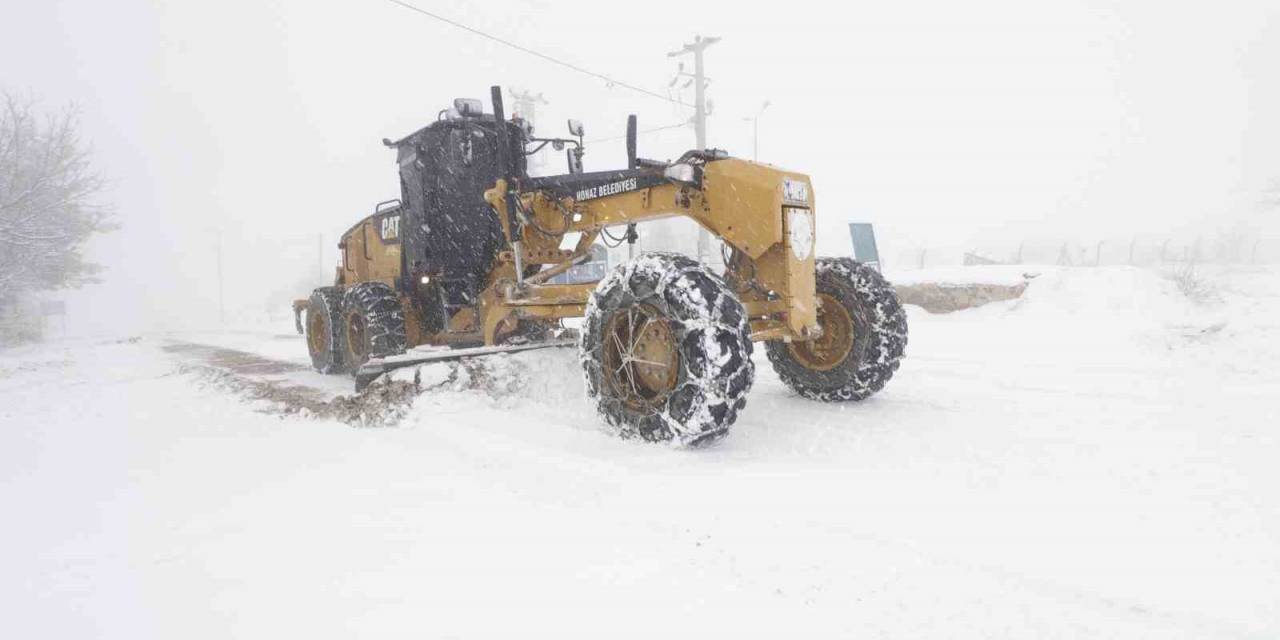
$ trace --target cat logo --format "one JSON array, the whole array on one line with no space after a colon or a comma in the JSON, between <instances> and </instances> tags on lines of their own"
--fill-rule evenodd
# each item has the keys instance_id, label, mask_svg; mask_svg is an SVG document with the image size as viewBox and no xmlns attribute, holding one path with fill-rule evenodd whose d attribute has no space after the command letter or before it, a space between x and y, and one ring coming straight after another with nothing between
<instances>
[{"instance_id":1,"label":"cat logo","mask_svg":"<svg viewBox=\"0 0 1280 640\"><path fill-rule=\"evenodd\" d=\"M379 233L381 240L385 243L397 242L399 239L399 231L401 215L397 215L387 216L382 219L379 228Z\"/></svg>"}]
</instances>

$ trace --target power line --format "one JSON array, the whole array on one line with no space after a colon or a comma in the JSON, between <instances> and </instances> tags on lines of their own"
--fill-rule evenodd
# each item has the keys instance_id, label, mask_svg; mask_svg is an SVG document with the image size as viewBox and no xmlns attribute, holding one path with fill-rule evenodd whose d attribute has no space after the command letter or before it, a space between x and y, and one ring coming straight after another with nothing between
<instances>
[{"instance_id":1,"label":"power line","mask_svg":"<svg viewBox=\"0 0 1280 640\"><path fill-rule=\"evenodd\" d=\"M694 106L679 100L630 84L533 50L463 24L400 0L386 0L391 3L421 14L506 46L589 76L603 80L609 84L621 87L665 101L688 107Z\"/></svg>"},{"instance_id":2,"label":"power line","mask_svg":"<svg viewBox=\"0 0 1280 640\"><path fill-rule=\"evenodd\" d=\"M688 126L688 122L683 122L675 124L638 131L637 134L646 134ZM624 139L626 135L592 139L584 141L589 143L602 142Z\"/></svg>"}]
</instances>

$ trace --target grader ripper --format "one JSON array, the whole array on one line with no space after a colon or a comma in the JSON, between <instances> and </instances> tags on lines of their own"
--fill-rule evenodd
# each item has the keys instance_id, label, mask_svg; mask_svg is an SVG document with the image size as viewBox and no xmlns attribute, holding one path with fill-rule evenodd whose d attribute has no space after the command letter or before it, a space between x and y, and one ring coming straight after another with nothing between
<instances>
[{"instance_id":1,"label":"grader ripper","mask_svg":"<svg viewBox=\"0 0 1280 640\"><path fill-rule=\"evenodd\" d=\"M628 118L626 170L582 173L582 126L570 120L571 138L538 138L520 119L505 119L500 88L492 87L493 114L485 114L478 100L459 100L434 123L388 146L397 148L402 198L383 203L341 237L342 260L334 283L293 304L315 367L325 373L355 372L358 388L391 369L436 360L577 343L588 392L606 421L624 435L689 444L707 443L724 435L743 407L754 377L753 342L765 342L768 359L784 383L803 396L824 401L860 400L879 390L896 370L907 340L906 317L890 286L875 271L848 259L814 257L814 194L808 176L730 157L719 150L691 150L672 163L637 158L635 117ZM727 249L723 274L678 253L645 253L617 267L604 280L582 284L549 284L549 280L588 258L592 246L611 228L622 228L628 243L637 240L636 224L685 215L716 235ZM549 144L567 151L569 174L530 178L524 158ZM576 340L565 339L561 320L583 317Z\"/></svg>"}]
</instances>

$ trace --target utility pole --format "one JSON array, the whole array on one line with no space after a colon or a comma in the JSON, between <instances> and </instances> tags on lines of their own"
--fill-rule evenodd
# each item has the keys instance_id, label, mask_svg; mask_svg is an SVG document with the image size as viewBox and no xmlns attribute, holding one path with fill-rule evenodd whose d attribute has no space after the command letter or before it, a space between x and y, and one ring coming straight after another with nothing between
<instances>
[{"instance_id":1,"label":"utility pole","mask_svg":"<svg viewBox=\"0 0 1280 640\"><path fill-rule=\"evenodd\" d=\"M695 89L695 111L694 120L696 140L696 149L703 150L707 148L706 131L706 118L709 113L706 97L706 88L709 82L705 76L703 54L706 48L720 41L720 37L705 37L698 35L692 43L687 43L679 50L667 53L670 58L690 54L694 55L694 71L692 75ZM698 259L706 263L710 257L710 235L706 229L700 227L697 245ZM680 75L691 75L681 71Z\"/></svg>"},{"instance_id":2,"label":"utility pole","mask_svg":"<svg viewBox=\"0 0 1280 640\"><path fill-rule=\"evenodd\" d=\"M549 104L541 93L535 94L531 91L524 91L512 89L510 90L514 103L513 115L517 115L533 127L537 121L536 114L536 104ZM544 156L540 153L533 157L535 167L540 167L544 162Z\"/></svg>"},{"instance_id":3,"label":"utility pole","mask_svg":"<svg viewBox=\"0 0 1280 640\"><path fill-rule=\"evenodd\" d=\"M700 150L706 148L706 117L709 113L705 94L708 81L705 76L704 59L703 54L706 48L720 41L719 37L704 37L700 35L695 37L694 42L683 45L682 49L668 53L668 57L677 57L692 53L694 57L694 72L692 76L694 81L695 95L695 114L694 118L696 141L696 147ZM680 75L690 75L682 71Z\"/></svg>"},{"instance_id":4,"label":"utility pole","mask_svg":"<svg viewBox=\"0 0 1280 640\"><path fill-rule=\"evenodd\" d=\"M750 121L753 125L753 161L758 161L758 123L759 119L763 113L770 105L772 101L766 100L754 116L744 118L745 121Z\"/></svg>"}]
</instances>

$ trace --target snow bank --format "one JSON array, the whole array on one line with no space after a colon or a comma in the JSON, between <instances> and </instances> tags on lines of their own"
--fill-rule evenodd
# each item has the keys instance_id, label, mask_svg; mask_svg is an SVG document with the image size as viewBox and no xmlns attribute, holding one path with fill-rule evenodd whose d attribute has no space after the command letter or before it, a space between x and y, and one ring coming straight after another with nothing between
<instances>
[{"instance_id":1,"label":"snow bank","mask_svg":"<svg viewBox=\"0 0 1280 640\"><path fill-rule=\"evenodd\" d=\"M887 274L903 304L919 306L933 313L945 313L982 306L990 303L1019 298L1030 280L1040 274L1040 270L1016 266L1002 266L974 266L935 268L897 272Z\"/></svg>"},{"instance_id":2,"label":"snow bank","mask_svg":"<svg viewBox=\"0 0 1280 640\"><path fill-rule=\"evenodd\" d=\"M1151 270L1134 267L1101 267L1091 268L1060 269L1045 273L1032 280L1021 302L1016 305L1022 316L1087 318L1114 322L1121 317L1128 321L1185 315L1191 308L1191 303L1180 294L1172 281Z\"/></svg>"},{"instance_id":3,"label":"snow bank","mask_svg":"<svg viewBox=\"0 0 1280 640\"><path fill-rule=\"evenodd\" d=\"M941 316L912 315L913 330L925 323L938 322L936 330L913 331L911 355L950 353L976 347L986 352L1014 354L1024 360L1104 366L1151 367L1163 370L1202 367L1205 374L1261 372L1280 356L1280 284L1280 273L1272 269L1241 272L1206 271L1201 275L1214 295L1208 300L1195 301L1180 290L1173 272L1126 266L1111 267L1050 269L1031 281L1020 298L950 314L944 323Z\"/></svg>"},{"instance_id":4,"label":"snow bank","mask_svg":"<svg viewBox=\"0 0 1280 640\"><path fill-rule=\"evenodd\" d=\"M1058 267L1050 267L1035 265L976 265L970 266L931 267L922 269L900 270L888 270L884 275L895 285L931 284L948 285L959 285L980 284L1014 286L1024 283L1028 278L1062 269Z\"/></svg>"},{"instance_id":5,"label":"snow bank","mask_svg":"<svg viewBox=\"0 0 1280 640\"><path fill-rule=\"evenodd\" d=\"M1187 347L1205 346L1230 347L1233 342L1252 345L1257 330L1265 330L1266 321L1260 324L1247 307L1256 306L1260 301L1252 294L1231 293L1216 282L1222 275L1207 274L1203 276L1213 294L1209 300L1194 300L1181 290L1172 273L1143 268L1115 267L1064 269L1050 272L1032 281L1022 298L1009 304L1007 319L1014 327L1070 348L1100 348L1161 354Z\"/></svg>"}]
</instances>

